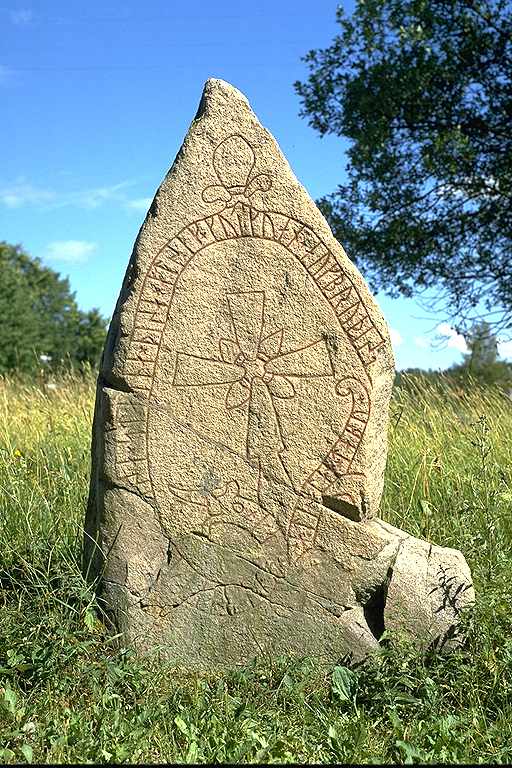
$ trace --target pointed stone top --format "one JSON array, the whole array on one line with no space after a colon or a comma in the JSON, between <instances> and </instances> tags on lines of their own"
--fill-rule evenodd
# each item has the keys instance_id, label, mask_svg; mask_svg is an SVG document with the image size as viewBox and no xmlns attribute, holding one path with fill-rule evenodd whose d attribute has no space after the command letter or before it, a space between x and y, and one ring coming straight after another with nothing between
<instances>
[{"instance_id":1,"label":"pointed stone top","mask_svg":"<svg viewBox=\"0 0 512 768\"><path fill-rule=\"evenodd\" d=\"M237 103L245 108L250 110L250 105L245 95L231 84L221 79L215 78L208 78L205 83L195 119L206 116L213 105L225 106L229 103L232 109Z\"/></svg>"},{"instance_id":2,"label":"pointed stone top","mask_svg":"<svg viewBox=\"0 0 512 768\"><path fill-rule=\"evenodd\" d=\"M219 78L207 78L202 92L208 96L215 94L217 92L225 94L226 96L239 98L244 101L244 103L249 104L247 97L239 90L236 87L224 80Z\"/></svg>"}]
</instances>

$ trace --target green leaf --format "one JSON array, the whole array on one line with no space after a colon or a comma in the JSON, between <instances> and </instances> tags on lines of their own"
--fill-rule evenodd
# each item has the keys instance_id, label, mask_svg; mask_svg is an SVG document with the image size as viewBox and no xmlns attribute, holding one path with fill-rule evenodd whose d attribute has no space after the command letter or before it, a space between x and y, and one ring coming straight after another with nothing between
<instances>
[{"instance_id":1,"label":"green leaf","mask_svg":"<svg viewBox=\"0 0 512 768\"><path fill-rule=\"evenodd\" d=\"M421 509L424 514L427 515L431 514L431 505L429 501L425 499L421 499L420 502Z\"/></svg>"},{"instance_id":2,"label":"green leaf","mask_svg":"<svg viewBox=\"0 0 512 768\"><path fill-rule=\"evenodd\" d=\"M187 763L196 763L198 754L198 744L194 739L191 743L187 751L186 757L185 759Z\"/></svg>"},{"instance_id":3,"label":"green leaf","mask_svg":"<svg viewBox=\"0 0 512 768\"><path fill-rule=\"evenodd\" d=\"M17 695L9 686L5 689L3 699L4 697L4 704L9 712L14 715L16 711Z\"/></svg>"},{"instance_id":4,"label":"green leaf","mask_svg":"<svg viewBox=\"0 0 512 768\"><path fill-rule=\"evenodd\" d=\"M186 723L181 717L177 715L174 719L174 723L183 734L188 736L189 734L189 729Z\"/></svg>"},{"instance_id":5,"label":"green leaf","mask_svg":"<svg viewBox=\"0 0 512 768\"><path fill-rule=\"evenodd\" d=\"M25 759L28 763L32 763L33 759L33 750L31 746L29 744L25 743L20 748L23 755Z\"/></svg>"},{"instance_id":6,"label":"green leaf","mask_svg":"<svg viewBox=\"0 0 512 768\"><path fill-rule=\"evenodd\" d=\"M394 699L396 704L397 703L412 704L416 705L418 704L422 704L422 701L416 697L410 695L405 693L401 693L396 695Z\"/></svg>"},{"instance_id":7,"label":"green leaf","mask_svg":"<svg viewBox=\"0 0 512 768\"><path fill-rule=\"evenodd\" d=\"M422 752L415 747L411 744L402 740L397 740L395 744L399 750L405 757L405 764L413 764L414 760L418 760L422 758Z\"/></svg>"},{"instance_id":8,"label":"green leaf","mask_svg":"<svg viewBox=\"0 0 512 768\"><path fill-rule=\"evenodd\" d=\"M332 676L332 689L334 694L342 701L350 700L356 688L356 676L354 672L346 667L340 666L336 666L333 671Z\"/></svg>"},{"instance_id":9,"label":"green leaf","mask_svg":"<svg viewBox=\"0 0 512 768\"><path fill-rule=\"evenodd\" d=\"M88 608L85 612L84 617L84 624L91 632L94 631L96 624L96 618L94 612Z\"/></svg>"},{"instance_id":10,"label":"green leaf","mask_svg":"<svg viewBox=\"0 0 512 768\"><path fill-rule=\"evenodd\" d=\"M401 734L403 730L403 724L400 718L397 713L394 709L388 709L388 716L391 723L395 732L399 732Z\"/></svg>"}]
</instances>

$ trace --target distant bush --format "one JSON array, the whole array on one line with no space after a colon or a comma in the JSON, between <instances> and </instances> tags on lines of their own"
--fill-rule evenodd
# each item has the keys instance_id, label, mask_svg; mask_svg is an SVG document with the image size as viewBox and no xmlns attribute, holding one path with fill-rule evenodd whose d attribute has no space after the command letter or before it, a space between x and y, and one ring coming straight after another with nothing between
<instances>
[{"instance_id":1,"label":"distant bush","mask_svg":"<svg viewBox=\"0 0 512 768\"><path fill-rule=\"evenodd\" d=\"M498 339L487 322L481 321L474 324L471 330L466 336L467 351L464 355L462 362L453 365L444 371L428 370L412 368L397 372L394 385L410 389L425 384L446 390L447 387L462 390L475 386L488 387L495 387L504 391L508 394L512 393L512 364L499 358L498 345Z\"/></svg>"},{"instance_id":2,"label":"distant bush","mask_svg":"<svg viewBox=\"0 0 512 768\"><path fill-rule=\"evenodd\" d=\"M0 241L0 315L2 319L0 326L0 374L16 370L20 372L34 372L39 369L52 370L64 367L80 367L84 364L98 365L106 333L107 322L95 308L85 312L79 309L67 278L61 278L57 272L43 265L39 259L31 257L19 246Z\"/></svg>"}]
</instances>

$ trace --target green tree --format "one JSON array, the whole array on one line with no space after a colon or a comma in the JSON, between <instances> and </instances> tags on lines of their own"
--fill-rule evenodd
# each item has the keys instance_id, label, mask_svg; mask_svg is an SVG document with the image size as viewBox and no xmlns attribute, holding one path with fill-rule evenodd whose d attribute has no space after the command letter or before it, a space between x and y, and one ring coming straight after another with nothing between
<instances>
[{"instance_id":1,"label":"green tree","mask_svg":"<svg viewBox=\"0 0 512 768\"><path fill-rule=\"evenodd\" d=\"M499 360L498 341L489 323L485 321L479 321L474 324L471 330L466 336L467 352L464 356L463 362L452 366L447 373L452 377L466 379L470 377L486 384L493 384L508 387L512 386L512 366L505 361Z\"/></svg>"},{"instance_id":2,"label":"green tree","mask_svg":"<svg viewBox=\"0 0 512 768\"><path fill-rule=\"evenodd\" d=\"M104 345L106 333L106 324L105 320L96 308L86 312L78 311L76 319L71 328L74 343L73 347L74 351L74 359L80 363L85 363L98 364L102 349Z\"/></svg>"},{"instance_id":3,"label":"green tree","mask_svg":"<svg viewBox=\"0 0 512 768\"><path fill-rule=\"evenodd\" d=\"M476 317L486 317L496 329L512 326L512 11L510 0L358 0L350 18L338 7L337 20L341 30L328 48L310 51L305 58L310 71L306 81L294 84L303 104L301 113L320 134L334 134L348 138L348 182L319 202L335 234L366 273L372 286L394 295L430 294L434 286L448 317L456 321L458 330L468 329Z\"/></svg>"},{"instance_id":4,"label":"green tree","mask_svg":"<svg viewBox=\"0 0 512 768\"><path fill-rule=\"evenodd\" d=\"M0 373L12 370L31 371L40 365L41 355L46 356L53 367L68 362L79 364L87 362L93 365L98 363L106 332L106 322L96 309L83 313L77 306L75 296L70 290L69 281L60 277L55 271L43 265L40 260L29 256L21 247L0 242L0 314L2 321L0 328Z\"/></svg>"},{"instance_id":5,"label":"green tree","mask_svg":"<svg viewBox=\"0 0 512 768\"><path fill-rule=\"evenodd\" d=\"M489 324L485 320L475 324L471 332L466 339L468 350L464 357L464 363L468 369L476 371L491 367L495 365L498 359L498 343L495 334L493 334Z\"/></svg>"}]
</instances>

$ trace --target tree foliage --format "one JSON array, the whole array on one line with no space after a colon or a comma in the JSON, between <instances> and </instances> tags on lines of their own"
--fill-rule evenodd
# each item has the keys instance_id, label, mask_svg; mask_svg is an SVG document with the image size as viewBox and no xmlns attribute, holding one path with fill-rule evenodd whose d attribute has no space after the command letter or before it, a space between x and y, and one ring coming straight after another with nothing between
<instances>
[{"instance_id":1,"label":"tree foliage","mask_svg":"<svg viewBox=\"0 0 512 768\"><path fill-rule=\"evenodd\" d=\"M470 331L466 336L466 342L468 350L464 355L462 363L453 365L447 373L453 377L460 379L472 378L488 385L498 385L510 389L512 385L512 365L503 360L499 360L498 345L498 340L489 323L484 320L475 323Z\"/></svg>"},{"instance_id":2,"label":"tree foliage","mask_svg":"<svg viewBox=\"0 0 512 768\"><path fill-rule=\"evenodd\" d=\"M372 287L384 289L392 295L430 294L433 285L459 330L467 330L477 317L485 316L495 329L512 326L512 8L509 0L358 0L351 18L338 7L337 18L341 30L329 47L307 53L308 79L294 84L302 102L302 113L319 133L348 137L348 182L319 203L335 233L357 263L364 268Z\"/></svg>"},{"instance_id":3,"label":"tree foliage","mask_svg":"<svg viewBox=\"0 0 512 768\"><path fill-rule=\"evenodd\" d=\"M483 319L474 323L470 330L466 333L465 338L467 349L460 363L455 363L447 369L442 371L431 369L410 368L396 372L395 384L399 387L414 388L418 382L425 382L442 392L448 383L467 390L476 384L487 387L496 387L502 390L507 394L512 395L512 364L499 358L498 339L490 324Z\"/></svg>"},{"instance_id":4,"label":"tree foliage","mask_svg":"<svg viewBox=\"0 0 512 768\"><path fill-rule=\"evenodd\" d=\"M68 363L77 364L89 363L93 365L98 363L106 332L106 322L95 308L85 313L78 308L74 294L70 290L69 281L60 277L58 273L43 265L39 259L30 257L21 247L0 242L0 315L2 319L0 327L0 373L13 370L32 371L41 364L41 359L53 367Z\"/></svg>"}]
</instances>

